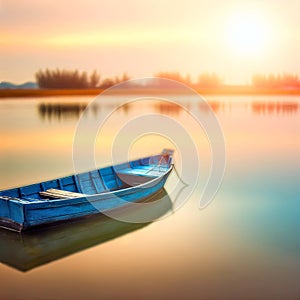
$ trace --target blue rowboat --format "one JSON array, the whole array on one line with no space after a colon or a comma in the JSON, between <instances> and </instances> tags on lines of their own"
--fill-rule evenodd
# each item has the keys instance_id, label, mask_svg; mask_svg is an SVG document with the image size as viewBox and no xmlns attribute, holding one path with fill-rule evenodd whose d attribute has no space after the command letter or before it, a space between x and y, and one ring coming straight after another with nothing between
<instances>
[{"instance_id":1,"label":"blue rowboat","mask_svg":"<svg viewBox=\"0 0 300 300\"><path fill-rule=\"evenodd\" d=\"M163 188L166 181L173 168L172 159L174 151L169 149L165 149L159 154L131 161L126 163L94 170L82 173L20 187L0 191L0 226L9 229L15 230L21 232L31 228L88 216L103 212L115 211L125 207L133 202L140 202L144 200L158 192Z\"/></svg>"}]
</instances>

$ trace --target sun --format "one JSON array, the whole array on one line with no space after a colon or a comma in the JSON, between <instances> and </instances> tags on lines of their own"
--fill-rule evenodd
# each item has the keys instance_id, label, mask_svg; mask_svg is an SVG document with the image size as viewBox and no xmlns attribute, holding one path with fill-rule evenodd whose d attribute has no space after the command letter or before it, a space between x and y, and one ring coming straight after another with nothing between
<instances>
[{"instance_id":1,"label":"sun","mask_svg":"<svg viewBox=\"0 0 300 300\"><path fill-rule=\"evenodd\" d=\"M233 15L229 18L227 26L225 28L225 34L226 42L228 46L235 55L246 56L257 56L262 55L266 48L269 39L268 28L266 20L260 15L251 11L247 12L240 12Z\"/></svg>"}]
</instances>

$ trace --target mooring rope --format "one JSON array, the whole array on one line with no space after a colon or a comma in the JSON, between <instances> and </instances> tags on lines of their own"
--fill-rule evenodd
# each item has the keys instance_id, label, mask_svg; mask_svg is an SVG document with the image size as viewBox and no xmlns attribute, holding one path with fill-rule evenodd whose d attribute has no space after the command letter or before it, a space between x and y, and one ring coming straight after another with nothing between
<instances>
[{"instance_id":1,"label":"mooring rope","mask_svg":"<svg viewBox=\"0 0 300 300\"><path fill-rule=\"evenodd\" d=\"M174 170L179 180L186 186L190 185L184 181L181 177L175 165L176 164L172 164Z\"/></svg>"}]
</instances>

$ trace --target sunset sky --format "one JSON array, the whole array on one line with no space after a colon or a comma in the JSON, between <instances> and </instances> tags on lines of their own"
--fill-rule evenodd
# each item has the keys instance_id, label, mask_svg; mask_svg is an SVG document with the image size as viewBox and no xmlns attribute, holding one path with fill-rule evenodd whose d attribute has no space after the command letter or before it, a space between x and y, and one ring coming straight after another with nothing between
<instances>
[{"instance_id":1,"label":"sunset sky","mask_svg":"<svg viewBox=\"0 0 300 300\"><path fill-rule=\"evenodd\" d=\"M1 34L0 47L1 60L0 71L0 81L10 81L18 83L34 79L34 73L41 68L64 68L90 71L95 69L105 76L119 75L126 71L133 78L151 76L158 71L179 71L184 75L188 73L194 78L199 74L205 72L216 72L228 83L249 84L252 73L300 73L300 0L262 0L258 1L210 0L154 0L150 1L136 0L119 1L81 0L63 0L59 1L47 0L0 0L0 30Z\"/></svg>"}]
</instances>

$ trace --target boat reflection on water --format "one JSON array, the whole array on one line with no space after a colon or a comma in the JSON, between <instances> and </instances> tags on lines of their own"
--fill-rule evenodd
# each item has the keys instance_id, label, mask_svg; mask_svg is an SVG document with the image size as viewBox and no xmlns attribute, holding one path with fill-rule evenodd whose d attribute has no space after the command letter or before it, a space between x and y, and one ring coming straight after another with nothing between
<instances>
[{"instance_id":1,"label":"boat reflection on water","mask_svg":"<svg viewBox=\"0 0 300 300\"><path fill-rule=\"evenodd\" d=\"M100 214L100 215L58 225L27 232L21 234L0 228L0 261L5 264L21 271L25 272L45 264L62 258L96 245L98 245L142 228L152 223L127 223L110 218ZM123 212L126 216L139 214L139 216L143 215L148 219L155 220L161 217L172 209L172 202L167 192L163 189L151 198L151 202L154 201L150 208L146 206L138 209L127 209Z\"/></svg>"}]
</instances>

